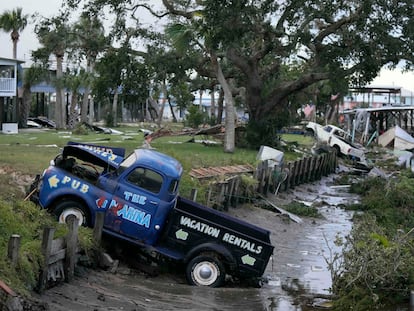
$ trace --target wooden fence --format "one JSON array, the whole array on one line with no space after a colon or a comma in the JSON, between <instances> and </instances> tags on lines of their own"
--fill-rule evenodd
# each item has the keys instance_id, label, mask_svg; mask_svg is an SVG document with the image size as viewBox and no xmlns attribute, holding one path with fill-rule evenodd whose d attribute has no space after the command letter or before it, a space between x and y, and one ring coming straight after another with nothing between
<instances>
[{"instance_id":1,"label":"wooden fence","mask_svg":"<svg viewBox=\"0 0 414 311\"><path fill-rule=\"evenodd\" d=\"M42 242L41 246L44 257L43 266L41 267L37 290L40 294L49 286L64 281L69 282L73 279L76 262L79 250L78 247L78 232L79 224L77 218L74 216L68 218L68 233L65 237L54 239L55 228L45 228L43 232ZM19 257L20 239L19 235L14 234L10 237L8 247L8 257L12 266L16 265ZM97 246L101 241L104 218L104 213L97 213L93 234Z\"/></svg>"},{"instance_id":2,"label":"wooden fence","mask_svg":"<svg viewBox=\"0 0 414 311\"><path fill-rule=\"evenodd\" d=\"M257 191L262 194L266 195L269 191L277 194L280 191L285 191L293 188L298 185L311 182L316 180L320 180L323 176L327 176L332 173L334 173L337 166L337 156L335 152L332 152L314 156L305 157L296 161L287 163L285 166L281 167L276 166L270 167L268 161L262 161L259 165L255 173L255 177L258 181L258 187Z\"/></svg>"},{"instance_id":3,"label":"wooden fence","mask_svg":"<svg viewBox=\"0 0 414 311\"><path fill-rule=\"evenodd\" d=\"M230 206L235 206L239 202L248 200L255 192L265 196L270 192L274 194L291 189L298 185L311 182L320 179L324 176L334 173L338 164L335 151L314 156L310 156L288 163L283 166L270 166L267 160L260 163L253 175L256 182L255 189L246 189L246 185L241 180L241 175L233 176L221 181L217 182L211 184L207 195L207 206L226 209Z\"/></svg>"}]
</instances>

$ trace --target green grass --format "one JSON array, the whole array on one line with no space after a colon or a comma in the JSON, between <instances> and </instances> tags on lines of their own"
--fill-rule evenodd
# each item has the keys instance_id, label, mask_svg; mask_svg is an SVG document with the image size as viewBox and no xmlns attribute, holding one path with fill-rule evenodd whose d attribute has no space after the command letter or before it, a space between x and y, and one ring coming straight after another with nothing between
<instances>
[{"instance_id":1,"label":"green grass","mask_svg":"<svg viewBox=\"0 0 414 311\"><path fill-rule=\"evenodd\" d=\"M22 130L17 134L0 134L0 156L2 160L0 167L5 167L9 170L18 172L24 175L34 176L41 173L49 164L52 159L61 152L61 148L66 145L68 141L72 141L125 148L127 154L140 147L143 142L143 134L139 129L146 126L129 127L115 128L124 133L119 135L89 132L85 135L75 135L68 131L45 130L41 131L33 130ZM224 153L222 143L218 140L216 144L205 145L197 141L213 139L209 136L195 136L196 142L190 142L192 137L187 135L181 136L171 135L154 139L151 144L157 150L178 159L183 164L184 172L183 181L181 185L181 192L185 197L193 187L201 187L198 181L190 179L189 174L192 168L244 164L256 165L257 150L253 150L237 148L234 153ZM297 142L306 146L312 144L312 138L303 136L287 134L281 137L288 142ZM285 161L296 159L299 155L293 152L285 151ZM13 180L8 180L8 195L13 189Z\"/></svg>"},{"instance_id":2,"label":"green grass","mask_svg":"<svg viewBox=\"0 0 414 311\"><path fill-rule=\"evenodd\" d=\"M283 134L282 137L283 140L290 143L296 143L299 145L306 147L311 147L314 143L315 142L313 138L314 137L297 134Z\"/></svg>"}]
</instances>

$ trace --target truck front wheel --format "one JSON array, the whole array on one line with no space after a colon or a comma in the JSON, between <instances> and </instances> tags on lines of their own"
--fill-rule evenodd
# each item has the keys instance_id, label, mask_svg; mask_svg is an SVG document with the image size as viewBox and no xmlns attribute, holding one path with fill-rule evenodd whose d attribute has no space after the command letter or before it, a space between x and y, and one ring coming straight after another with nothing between
<instances>
[{"instance_id":1,"label":"truck front wheel","mask_svg":"<svg viewBox=\"0 0 414 311\"><path fill-rule=\"evenodd\" d=\"M222 262L214 256L210 255L199 255L190 260L186 268L186 274L187 280L190 285L203 286L216 287L220 287L224 283L225 279L225 268Z\"/></svg>"},{"instance_id":2,"label":"truck front wheel","mask_svg":"<svg viewBox=\"0 0 414 311\"><path fill-rule=\"evenodd\" d=\"M53 212L57 219L61 223L67 223L68 217L72 215L78 219L79 225L85 226L89 226L89 216L88 212L84 206L80 203L76 201L68 200L66 201L62 201L57 204L54 209Z\"/></svg>"}]
</instances>

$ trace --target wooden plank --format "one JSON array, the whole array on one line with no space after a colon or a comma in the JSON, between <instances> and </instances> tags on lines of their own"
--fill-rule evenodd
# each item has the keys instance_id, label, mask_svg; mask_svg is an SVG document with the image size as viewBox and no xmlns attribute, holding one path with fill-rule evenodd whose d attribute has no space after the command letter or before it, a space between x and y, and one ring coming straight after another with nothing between
<instances>
[{"instance_id":1,"label":"wooden plank","mask_svg":"<svg viewBox=\"0 0 414 311\"><path fill-rule=\"evenodd\" d=\"M64 260L66 255L66 248L63 248L59 250L54 252L54 253L50 255L48 262L48 265L52 264L60 260Z\"/></svg>"},{"instance_id":2,"label":"wooden plank","mask_svg":"<svg viewBox=\"0 0 414 311\"><path fill-rule=\"evenodd\" d=\"M244 165L222 166L218 167L196 168L192 169L189 174L191 177L199 179L206 178L214 177L224 175L235 174L248 173L252 173L256 170L255 169L252 165L248 164Z\"/></svg>"},{"instance_id":3,"label":"wooden plank","mask_svg":"<svg viewBox=\"0 0 414 311\"><path fill-rule=\"evenodd\" d=\"M263 200L266 203L275 209L280 213L283 215L288 215L290 219L291 219L297 223L302 223L303 221L300 217L285 210L277 206L266 198L264 196L260 195L260 196Z\"/></svg>"},{"instance_id":4,"label":"wooden plank","mask_svg":"<svg viewBox=\"0 0 414 311\"><path fill-rule=\"evenodd\" d=\"M52 241L51 250L51 255L52 255L59 252L61 250L65 248L66 248L66 242L64 238L62 236L61 238L55 239Z\"/></svg>"},{"instance_id":5,"label":"wooden plank","mask_svg":"<svg viewBox=\"0 0 414 311\"><path fill-rule=\"evenodd\" d=\"M79 225L78 220L75 216L71 215L68 218L68 225L69 231L67 235L67 245L66 252L65 269L66 281L69 282L73 280L74 274L74 270L76 262L76 254L78 238L78 229Z\"/></svg>"},{"instance_id":6,"label":"wooden plank","mask_svg":"<svg viewBox=\"0 0 414 311\"><path fill-rule=\"evenodd\" d=\"M39 293L43 293L47 283L48 269L48 262L50 257L53 238L55 230L55 228L45 228L43 232L42 243L42 252L44 256L45 260L40 273L38 288Z\"/></svg>"},{"instance_id":7,"label":"wooden plank","mask_svg":"<svg viewBox=\"0 0 414 311\"><path fill-rule=\"evenodd\" d=\"M20 241L21 239L20 235L14 234L10 237L8 245L8 254L7 256L8 258L11 262L12 266L16 266L16 265L18 261L20 245Z\"/></svg>"}]
</instances>

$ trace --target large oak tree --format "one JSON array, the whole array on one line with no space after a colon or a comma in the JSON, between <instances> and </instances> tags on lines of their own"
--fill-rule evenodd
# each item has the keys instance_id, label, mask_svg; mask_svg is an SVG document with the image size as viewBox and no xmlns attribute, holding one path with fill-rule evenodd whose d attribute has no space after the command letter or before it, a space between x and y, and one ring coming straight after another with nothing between
<instances>
[{"instance_id":1,"label":"large oak tree","mask_svg":"<svg viewBox=\"0 0 414 311\"><path fill-rule=\"evenodd\" d=\"M170 13L185 12L181 17L199 24L200 37L207 34L214 44L218 53L222 53L241 73L238 82L246 88L248 110L251 120L262 120L277 113L286 103L290 95L300 91L320 81L346 78L357 85L372 81L384 65L396 65L400 60L412 55L412 17L412 1L352 0L332 1L326 6L326 1L288 0L284 1L224 0L186 1L184 6L182 1L162 0ZM293 76L287 72L289 67L301 69L301 75Z\"/></svg>"}]
</instances>

